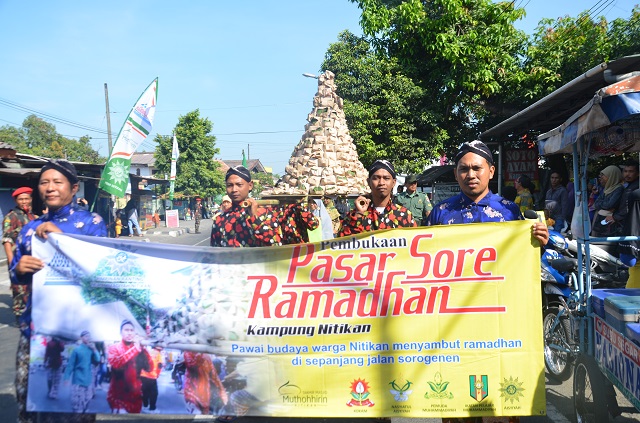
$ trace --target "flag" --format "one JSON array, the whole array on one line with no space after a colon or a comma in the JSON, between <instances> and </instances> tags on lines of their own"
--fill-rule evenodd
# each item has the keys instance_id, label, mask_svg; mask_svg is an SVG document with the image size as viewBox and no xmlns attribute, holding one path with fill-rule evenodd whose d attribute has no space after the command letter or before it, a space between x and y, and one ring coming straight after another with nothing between
<instances>
[{"instance_id":1,"label":"flag","mask_svg":"<svg viewBox=\"0 0 640 423\"><path fill-rule=\"evenodd\" d=\"M242 151L242 166L246 168L247 166L247 160L246 158L244 148Z\"/></svg>"},{"instance_id":2,"label":"flag","mask_svg":"<svg viewBox=\"0 0 640 423\"><path fill-rule=\"evenodd\" d=\"M169 200L173 200L176 175L177 161L179 157L179 149L177 139L174 133L173 138L173 142L171 158L171 166L170 183L170 187Z\"/></svg>"},{"instance_id":3,"label":"flag","mask_svg":"<svg viewBox=\"0 0 640 423\"><path fill-rule=\"evenodd\" d=\"M156 78L145 90L134 105L119 133L102 174L99 187L105 191L118 197L124 197L129 180L129 171L131 163L131 157L138 147L151 132L156 109L158 78Z\"/></svg>"}]
</instances>

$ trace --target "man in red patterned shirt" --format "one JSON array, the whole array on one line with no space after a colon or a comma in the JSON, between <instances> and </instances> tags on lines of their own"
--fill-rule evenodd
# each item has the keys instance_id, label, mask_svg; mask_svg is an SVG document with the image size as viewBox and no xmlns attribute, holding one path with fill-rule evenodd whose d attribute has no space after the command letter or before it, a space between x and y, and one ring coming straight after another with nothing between
<instances>
[{"instance_id":1,"label":"man in red patterned shirt","mask_svg":"<svg viewBox=\"0 0 640 423\"><path fill-rule=\"evenodd\" d=\"M411 213L405 207L394 204L392 200L392 192L396 182L396 173L391 163L386 160L377 160L370 167L367 181L371 190L371 198L360 196L355 200L355 209L348 213L343 220L342 228L337 235L341 237L368 231L402 227L416 227L417 225Z\"/></svg>"},{"instance_id":2,"label":"man in red patterned shirt","mask_svg":"<svg viewBox=\"0 0 640 423\"><path fill-rule=\"evenodd\" d=\"M225 183L227 195L231 198L232 205L228 210L220 212L213 220L210 245L214 247L255 247L290 244L308 241L307 229L312 230L318 227L318 222L314 215L299 204L293 204L282 207L266 208L259 207L255 199L249 197L253 184L250 171L242 166L234 166L227 171Z\"/></svg>"},{"instance_id":3,"label":"man in red patterned shirt","mask_svg":"<svg viewBox=\"0 0 640 423\"><path fill-rule=\"evenodd\" d=\"M124 320L121 325L120 330L122 337L121 342L108 347L107 354L108 362L112 369L112 376L107 397L107 401L114 414L133 413L140 413L143 405L142 394L142 384L139 376L142 370L150 370L153 365L150 355L140 343L140 339L132 322L128 320Z\"/></svg>"}]
</instances>

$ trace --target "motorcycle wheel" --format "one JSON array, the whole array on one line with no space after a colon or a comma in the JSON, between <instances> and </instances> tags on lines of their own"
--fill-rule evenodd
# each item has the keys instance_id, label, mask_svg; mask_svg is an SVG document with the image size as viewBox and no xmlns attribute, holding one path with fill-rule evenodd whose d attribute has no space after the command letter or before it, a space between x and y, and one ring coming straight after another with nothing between
<instances>
[{"instance_id":1,"label":"motorcycle wheel","mask_svg":"<svg viewBox=\"0 0 640 423\"><path fill-rule=\"evenodd\" d=\"M558 348L573 350L573 339L568 315L562 316L556 324L557 317L560 311L557 307L551 307L544 311L543 325L544 341L544 354L545 366L550 377L558 381L565 381L569 379L571 375L573 358L572 353L562 351Z\"/></svg>"},{"instance_id":2,"label":"motorcycle wheel","mask_svg":"<svg viewBox=\"0 0 640 423\"><path fill-rule=\"evenodd\" d=\"M580 355L575 365L573 384L574 421L577 423L596 423L609 421L607 402L607 398L605 388L605 379L593 358L585 355Z\"/></svg>"}]
</instances>

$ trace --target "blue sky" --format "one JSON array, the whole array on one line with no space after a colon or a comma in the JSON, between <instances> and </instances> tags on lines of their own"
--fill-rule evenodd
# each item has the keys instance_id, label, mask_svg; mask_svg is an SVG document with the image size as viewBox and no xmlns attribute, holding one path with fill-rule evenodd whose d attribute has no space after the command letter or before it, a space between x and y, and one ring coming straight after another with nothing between
<instances>
[{"instance_id":1,"label":"blue sky","mask_svg":"<svg viewBox=\"0 0 640 423\"><path fill-rule=\"evenodd\" d=\"M133 104L144 89L155 77L159 78L158 103L153 132L138 151L153 151L155 133L170 134L180 116L197 109L212 122L221 159L241 159L243 149L280 175L301 135L318 86L315 80L303 77L302 73L318 73L326 50L343 29L360 34L358 7L347 0L214 1L198 0L179 2L160 1L151 3L114 0L107 2L69 1L29 3L18 0L0 0L0 13L3 23L0 27L0 125L20 125L30 113L7 106L5 101L106 132L104 84L108 84L112 131L114 140ZM595 5L594 11L611 19L630 16L635 0L516 0L516 6L525 8L528 16L516 26L530 34L541 18L574 15ZM94 146L103 156L107 156L107 136L102 133L53 122L60 134L71 137L90 135Z\"/></svg>"}]
</instances>

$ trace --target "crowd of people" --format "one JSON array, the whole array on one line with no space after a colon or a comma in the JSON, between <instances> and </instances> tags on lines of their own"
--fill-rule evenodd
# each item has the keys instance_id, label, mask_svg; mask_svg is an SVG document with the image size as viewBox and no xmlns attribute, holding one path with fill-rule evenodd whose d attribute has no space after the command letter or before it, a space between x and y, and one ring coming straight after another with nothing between
<instances>
[{"instance_id":1,"label":"crowd of people","mask_svg":"<svg viewBox=\"0 0 640 423\"><path fill-rule=\"evenodd\" d=\"M341 237L369 231L391 228L522 220L524 211L534 208L533 182L524 174L515 179L514 189L501 196L490 191L489 183L494 177L496 168L491 150L479 140L463 144L455 158L454 176L460 188L460 193L433 206L426 195L418 191L416 176L406 177L403 193L393 194L398 178L393 164L386 160L376 160L368 169L369 194L356 197L352 208L342 199L325 199L309 208L300 203L262 208L250 194L253 187L251 172L243 166L231 167L225 175L226 194L219 209L212 217L210 246L231 248L286 245L309 241L310 234L324 226L331 236ZM95 415L85 413L89 401L93 398L97 374L107 363L111 371L107 400L112 412L140 413L143 407L152 412L157 409L158 390L157 381L163 366L162 351L142 345L132 322L124 320L120 328L122 340L99 353L88 331L82 332L63 373L59 340L51 340L47 347L48 397L58 398L58 386L61 378L72 380L72 414L40 413L38 418L26 409L26 388L29 375L30 295L32 275L44 267L44 262L31 255L31 239L33 235L46 239L49 233L61 232L103 237L108 233L101 217L84 209L74 200L78 189L78 176L72 164L63 160L52 160L43 166L38 183L38 192L48 211L38 218L31 211L32 188L19 188L13 194L17 207L4 218L3 244L9 261L9 270L14 296L14 311L21 329L17 358L16 388L20 422L75 421L95 421ZM593 236L607 236L638 232L638 162L624 162L622 170L617 166L607 166L599 175L598 183L594 184L590 204L593 208ZM189 382L189 369L183 393L189 412L209 414L210 401L203 401L216 392L225 413L218 420L228 421L267 399L262 393L249 388L227 395L209 355L185 352L184 361L193 374L200 373ZM554 229L566 230L571 222L572 205L560 171L552 171L544 208ZM543 246L547 243L549 235L546 223L535 221L531 227L531 236ZM140 230L134 206L125 209L130 234ZM194 212L197 233L203 214L201 202L197 200ZM626 251L631 256L638 256L637 244L630 243ZM119 217L116 221L116 234L120 234L124 222ZM207 379L206 386L192 382Z\"/></svg>"}]
</instances>

